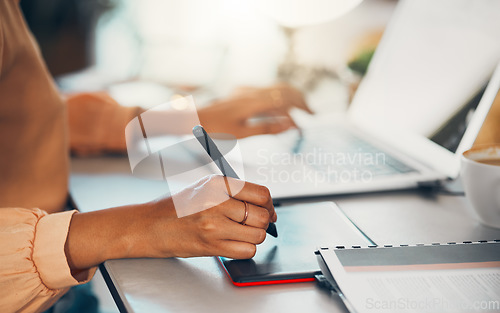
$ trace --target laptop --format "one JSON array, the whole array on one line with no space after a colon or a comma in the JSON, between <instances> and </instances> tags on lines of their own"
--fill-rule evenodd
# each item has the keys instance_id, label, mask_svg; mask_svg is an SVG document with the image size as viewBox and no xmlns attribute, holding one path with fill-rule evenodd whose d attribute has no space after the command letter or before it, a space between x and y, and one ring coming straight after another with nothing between
<instances>
[{"instance_id":1,"label":"laptop","mask_svg":"<svg viewBox=\"0 0 500 313\"><path fill-rule=\"evenodd\" d=\"M303 138L299 149L292 153L298 134L293 131L274 136L260 136L239 141L243 157L243 177L249 181L265 185L269 188L274 199L282 199L412 188L428 183L433 183L456 178L459 173L459 160L461 153L471 147L500 88L500 43L500 21L493 12L500 12L500 2L484 1L445 0L441 1L400 1L371 62L368 70L345 116L322 116L303 126Z\"/></svg>"}]
</instances>

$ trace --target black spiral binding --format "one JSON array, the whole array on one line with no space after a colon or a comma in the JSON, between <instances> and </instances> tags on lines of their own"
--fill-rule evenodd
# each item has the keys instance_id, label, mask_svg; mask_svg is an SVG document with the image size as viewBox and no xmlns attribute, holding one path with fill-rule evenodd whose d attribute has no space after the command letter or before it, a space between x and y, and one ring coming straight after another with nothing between
<instances>
[{"instance_id":1,"label":"black spiral binding","mask_svg":"<svg viewBox=\"0 0 500 313\"><path fill-rule=\"evenodd\" d=\"M339 245L331 247L322 247L318 250L339 249L352 249L375 248L388 248L401 247L424 246L430 246L453 245L460 245L477 244L500 243L500 239L495 239L493 240L481 240L473 241L451 242L443 243L435 242L429 243L401 244L395 245L391 244L375 245L369 245L365 246L355 245L350 246Z\"/></svg>"}]
</instances>

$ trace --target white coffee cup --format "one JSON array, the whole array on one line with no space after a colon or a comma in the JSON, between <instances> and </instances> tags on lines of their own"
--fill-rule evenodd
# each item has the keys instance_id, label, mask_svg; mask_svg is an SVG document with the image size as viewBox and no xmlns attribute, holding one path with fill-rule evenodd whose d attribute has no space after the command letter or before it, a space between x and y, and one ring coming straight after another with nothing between
<instances>
[{"instance_id":1,"label":"white coffee cup","mask_svg":"<svg viewBox=\"0 0 500 313\"><path fill-rule=\"evenodd\" d=\"M478 146L463 153L461 160L461 177L466 197L469 203L469 210L471 214L483 224L491 227L500 228L500 145L491 145L489 146Z\"/></svg>"}]
</instances>

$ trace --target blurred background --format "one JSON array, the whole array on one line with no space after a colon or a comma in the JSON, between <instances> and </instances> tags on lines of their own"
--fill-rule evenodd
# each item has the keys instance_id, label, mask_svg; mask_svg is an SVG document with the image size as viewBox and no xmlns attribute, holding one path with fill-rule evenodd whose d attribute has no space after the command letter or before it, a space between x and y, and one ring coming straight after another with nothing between
<instances>
[{"instance_id":1,"label":"blurred background","mask_svg":"<svg viewBox=\"0 0 500 313\"><path fill-rule=\"evenodd\" d=\"M21 4L26 20L39 43L49 69L63 92L73 92L106 90L122 105L150 107L168 101L177 95L193 94L198 105L209 104L212 99L226 96L238 86L266 86L282 81L289 82L304 92L311 108L318 113L337 113L345 111L396 5L397 0L267 0L55 0L22 0ZM98 273L93 285L101 299L101 312L118 312L101 277Z\"/></svg>"},{"instance_id":2,"label":"blurred background","mask_svg":"<svg viewBox=\"0 0 500 313\"><path fill-rule=\"evenodd\" d=\"M25 17L40 45L49 68L63 92L106 90L122 104L148 107L167 101L175 94L193 94L198 104L202 105L215 98L227 96L236 86L266 86L279 81L287 81L305 92L312 108L317 111L343 111L374 50L397 2L393 0L314 0L307 1L193 0L22 0L21 4Z\"/></svg>"}]
</instances>

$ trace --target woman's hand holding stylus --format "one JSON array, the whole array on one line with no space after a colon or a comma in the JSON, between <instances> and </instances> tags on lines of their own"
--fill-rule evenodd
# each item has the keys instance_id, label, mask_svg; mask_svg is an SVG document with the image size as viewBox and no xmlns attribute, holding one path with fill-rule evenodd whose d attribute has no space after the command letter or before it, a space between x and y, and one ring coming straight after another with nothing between
<instances>
[{"instance_id":1,"label":"woman's hand holding stylus","mask_svg":"<svg viewBox=\"0 0 500 313\"><path fill-rule=\"evenodd\" d=\"M65 248L68 261L74 273L110 259L150 257L162 258L169 257L220 256L242 259L254 257L256 246L264 241L268 224L277 220L270 193L266 187L221 176L207 176L175 195L161 198L144 204L127 206L105 210L75 214L72 220ZM199 206L195 213L178 218L175 202L180 199ZM239 186L238 192L229 196L226 184ZM219 203L213 199L226 199Z\"/></svg>"}]
</instances>

